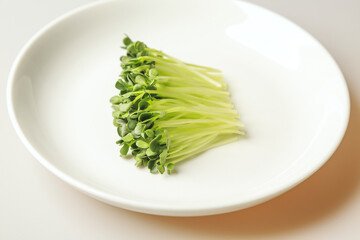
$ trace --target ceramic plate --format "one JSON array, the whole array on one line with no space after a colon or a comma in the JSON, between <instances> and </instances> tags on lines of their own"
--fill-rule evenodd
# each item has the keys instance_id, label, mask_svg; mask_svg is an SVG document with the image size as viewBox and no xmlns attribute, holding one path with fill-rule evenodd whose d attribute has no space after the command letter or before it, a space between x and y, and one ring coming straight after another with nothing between
<instances>
[{"instance_id":1,"label":"ceramic plate","mask_svg":"<svg viewBox=\"0 0 360 240\"><path fill-rule=\"evenodd\" d=\"M137 1L124 0L95 3L73 11L50 23L30 40L19 54L11 70L8 88L8 105L11 118L18 135L29 150L46 168L74 187L97 199L122 208L151 214L183 216L209 215L237 210L258 204L276 196L293 187L308 177L324 164L338 146L346 129L349 115L349 97L345 81L336 63L320 43L299 27L280 16L257 6L241 1L211 1L199 0L167 1L163 0ZM124 34L185 61L218 68L224 72L232 98L244 124L247 135L236 142L211 150L177 166L177 172L172 175L151 174L145 169L136 168L133 160L120 159L116 130L113 125L109 98L118 93L114 86L120 72L119 57L124 52L120 47Z\"/></svg>"}]
</instances>

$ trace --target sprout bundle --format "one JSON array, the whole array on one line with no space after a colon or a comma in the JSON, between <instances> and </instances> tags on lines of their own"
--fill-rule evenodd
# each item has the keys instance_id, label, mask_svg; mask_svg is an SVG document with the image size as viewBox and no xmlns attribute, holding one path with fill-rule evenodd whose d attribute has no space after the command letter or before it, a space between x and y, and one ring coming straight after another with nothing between
<instances>
[{"instance_id":1,"label":"sprout bundle","mask_svg":"<svg viewBox=\"0 0 360 240\"><path fill-rule=\"evenodd\" d=\"M120 152L122 157L131 153L136 159L135 166L147 166L153 174L157 172L164 173L166 169L169 175L175 164L207 150L236 140L238 135L243 133L239 128L241 124L238 119L238 115L230 100L222 74L218 69L185 63L160 51L149 48L142 42L133 42L129 37L125 37L123 42L128 53L120 58L123 71L115 85L120 91L119 95L112 97L110 101L113 108L114 124L120 137L117 142L121 147Z\"/></svg>"}]
</instances>

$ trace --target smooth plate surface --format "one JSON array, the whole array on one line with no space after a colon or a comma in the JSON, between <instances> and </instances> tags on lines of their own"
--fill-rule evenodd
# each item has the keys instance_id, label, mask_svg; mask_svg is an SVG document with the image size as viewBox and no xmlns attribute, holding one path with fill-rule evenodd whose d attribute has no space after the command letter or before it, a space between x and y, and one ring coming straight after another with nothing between
<instances>
[{"instance_id":1,"label":"smooth plate surface","mask_svg":"<svg viewBox=\"0 0 360 240\"><path fill-rule=\"evenodd\" d=\"M90 5L70 13L51 23L30 40L19 55L12 68L8 88L8 103L10 115L18 135L34 156L53 173L80 190L98 199L123 208L153 214L181 216L205 215L226 212L245 208L267 200L289 189L305 179L325 163L337 147L346 129L349 115L349 97L344 79L336 64L324 48L308 34L292 23L273 13L248 3L236 1L156 1L109 1ZM247 136L237 142L211 150L178 166L175 175L151 175L145 169L134 168L134 161L120 159L118 150L116 130L113 126L109 98L117 93L114 84L120 71L118 58L123 52L119 47L124 33L151 46L189 62L216 67L223 70L235 105L246 128Z\"/></svg>"}]
</instances>

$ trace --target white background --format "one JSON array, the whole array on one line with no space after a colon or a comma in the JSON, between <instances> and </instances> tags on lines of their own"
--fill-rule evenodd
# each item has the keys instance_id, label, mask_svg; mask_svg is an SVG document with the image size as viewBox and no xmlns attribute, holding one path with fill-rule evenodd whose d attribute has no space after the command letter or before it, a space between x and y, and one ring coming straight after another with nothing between
<instances>
[{"instance_id":1,"label":"white background","mask_svg":"<svg viewBox=\"0 0 360 240\"><path fill-rule=\"evenodd\" d=\"M344 73L351 95L351 116L348 130L342 143L334 155L320 170L307 180L292 190L268 202L245 210L221 215L205 217L181 218L153 216L122 210L97 201L75 190L50 173L31 156L15 134L7 114L5 95L8 74L12 63L19 50L32 35L51 20L74 8L93 1L85 0L28 0L0 0L0 239L88 239L277 239L360 239L360 66L360 0L292 0L250 0L254 3L272 10L290 19L315 36L331 53Z\"/></svg>"}]
</instances>

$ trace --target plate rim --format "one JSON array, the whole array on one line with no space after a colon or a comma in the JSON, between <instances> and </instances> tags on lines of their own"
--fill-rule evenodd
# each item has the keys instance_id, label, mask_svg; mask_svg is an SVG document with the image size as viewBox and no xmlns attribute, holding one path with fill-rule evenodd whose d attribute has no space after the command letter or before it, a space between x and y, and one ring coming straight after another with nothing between
<instances>
[{"instance_id":1,"label":"plate rim","mask_svg":"<svg viewBox=\"0 0 360 240\"><path fill-rule=\"evenodd\" d=\"M48 31L67 18L87 10L102 5L120 1L114 0L106 0L86 4L82 6L75 8L61 15L48 23L33 35L20 50L12 64L8 78L6 93L6 100L9 117L17 135L30 153L47 169L69 185L94 198L112 205L133 211L157 215L172 216L200 216L218 214L239 210L253 206L273 198L285 192L299 184L305 180L321 168L329 159L338 148L345 135L348 126L350 115L350 95L345 78L339 66L326 48L314 37L304 29L292 21L273 11L253 3L241 0L236 1L253 6L260 10L268 12L280 19L289 23L296 27L320 46L329 59L333 62L339 78L344 86L345 93L346 114L344 123L341 127L339 135L335 142L333 147L328 148L325 155L317 163L315 167L304 173L293 181L286 184L279 185L275 188L264 192L260 195L253 198L245 202L234 202L227 204L216 204L199 208L200 207L179 206L175 208L171 205L149 203L145 201L133 200L111 194L88 185L74 178L57 168L41 155L24 134L15 114L13 98L13 93L17 70L27 52L31 49L32 45Z\"/></svg>"}]
</instances>

